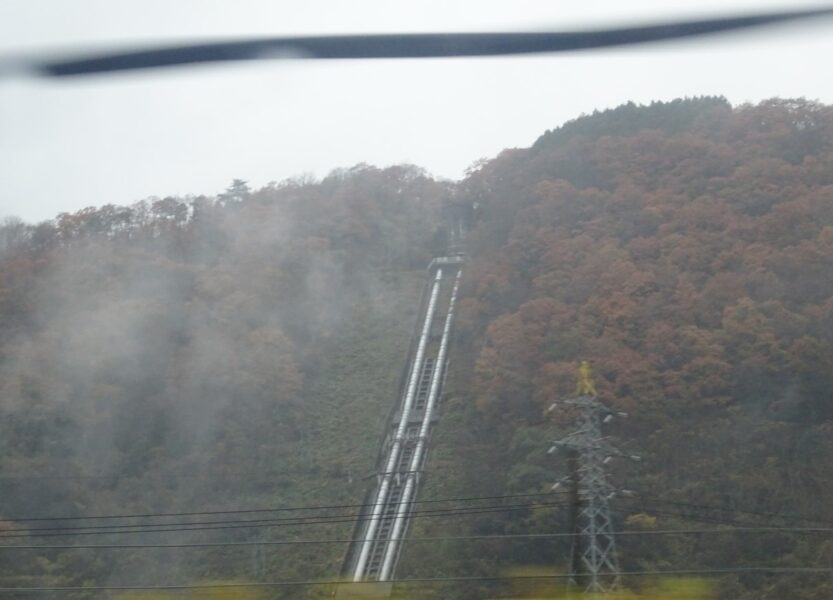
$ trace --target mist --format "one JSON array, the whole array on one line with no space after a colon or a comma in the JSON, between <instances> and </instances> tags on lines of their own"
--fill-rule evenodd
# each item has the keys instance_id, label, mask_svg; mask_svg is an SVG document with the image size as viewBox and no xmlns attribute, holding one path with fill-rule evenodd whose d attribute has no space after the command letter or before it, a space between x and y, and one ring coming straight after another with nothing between
<instances>
[{"instance_id":1,"label":"mist","mask_svg":"<svg viewBox=\"0 0 833 600\"><path fill-rule=\"evenodd\" d=\"M8 336L2 356L3 515L123 514L184 509L219 510L302 501L305 485L294 480L300 473L314 481L322 460L338 479L372 468L372 454L354 456L355 448L333 447L343 453L337 462L312 447L323 442L322 422L342 418L337 398L314 390L336 384L323 365L349 349L351 335L384 323L403 332L398 346L404 351L411 323L400 308L403 277L421 281L421 261L431 254L436 216L448 188L409 166L379 170L362 165L315 182L289 181L253 191L240 180L218 197L167 198L60 215L48 225L26 226L12 219L3 228L4 287L13 283L15 268L28 271L16 297L3 297ZM129 583L151 571L161 578L195 578L201 571L192 554L171 559L140 556L127 568L112 560L96 569L111 583ZM367 408L390 401L377 391ZM210 539L211 533L178 534L189 539ZM241 530L234 535L241 540L264 532ZM356 490L347 488L340 500L346 502ZM158 541L158 535L147 533L135 537ZM231 559L228 573L239 573ZM361 433L372 439L374 428Z\"/></svg>"}]
</instances>

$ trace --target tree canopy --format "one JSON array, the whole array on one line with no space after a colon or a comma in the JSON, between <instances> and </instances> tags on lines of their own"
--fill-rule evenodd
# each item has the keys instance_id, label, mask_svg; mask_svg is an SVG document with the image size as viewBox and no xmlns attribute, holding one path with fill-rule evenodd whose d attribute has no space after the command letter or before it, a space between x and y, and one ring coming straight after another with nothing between
<instances>
[{"instance_id":1,"label":"tree canopy","mask_svg":"<svg viewBox=\"0 0 833 600\"><path fill-rule=\"evenodd\" d=\"M578 361L589 360L601 399L630 417L607 430L619 446L645 457L638 466L611 465L612 480L642 494L616 505L616 529L689 527L701 521L785 525L821 523L830 516L833 392L833 107L796 98L732 107L725 99L709 97L639 106L632 103L577 119L542 135L530 148L509 150L473 165L460 183L436 181L416 166L342 168L319 180L300 178L253 189L238 178L218 197L169 197L81 210L34 226L8 218L0 230L0 518L361 503L408 350L428 261L443 250L442 214L446 201L475 203L442 420L434 433L420 499L545 492L565 468L545 451L569 426L569 415L544 414L553 400L574 395ZM130 549L122 554L84 552L0 553L2 585L130 584L142 580L197 581L331 578L336 576L345 547L272 547L260 553L216 548L172 555ZM755 537L629 537L619 540L625 570L746 566L829 566L829 543L817 537L776 533ZM570 543L563 540L515 540L510 542L405 544L400 576L487 575L536 564L565 565ZM412 535L496 534L566 530L567 510L553 506L415 522ZM721 577L714 593L737 600L830 598L829 580L795 575ZM268 540L313 537L308 528L277 527L179 534L178 540ZM495 585L448 586L437 597L481 598L496 594ZM349 521L314 530L321 537L349 538Z\"/></svg>"}]
</instances>

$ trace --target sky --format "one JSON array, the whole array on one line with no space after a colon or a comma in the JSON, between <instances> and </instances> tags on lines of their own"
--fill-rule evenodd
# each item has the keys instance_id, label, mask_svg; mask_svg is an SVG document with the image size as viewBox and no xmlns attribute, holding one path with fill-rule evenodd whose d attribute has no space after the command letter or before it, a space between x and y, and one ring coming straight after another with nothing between
<instances>
[{"instance_id":1,"label":"sky","mask_svg":"<svg viewBox=\"0 0 833 600\"><path fill-rule=\"evenodd\" d=\"M439 178L459 179L470 164L508 148L530 146L544 131L582 115L630 101L641 103L699 95L724 95L735 105L775 97L804 97L833 104L833 78L829 73L829 57L833 55L833 19L802 26L769 27L756 32L607 51L505 58L379 61L278 61L169 70L58 81L30 78L0 79L0 217L17 216L32 223L89 206L124 204L155 196L219 193L236 177L257 187L294 176L325 176L329 171L363 162L380 166L413 162ZM0 57L176 41L292 34L575 29L798 7L796 2L760 0L564 0L352 1L196 0L4 0L0 5ZM830 6L816 1L799 6Z\"/></svg>"}]
</instances>

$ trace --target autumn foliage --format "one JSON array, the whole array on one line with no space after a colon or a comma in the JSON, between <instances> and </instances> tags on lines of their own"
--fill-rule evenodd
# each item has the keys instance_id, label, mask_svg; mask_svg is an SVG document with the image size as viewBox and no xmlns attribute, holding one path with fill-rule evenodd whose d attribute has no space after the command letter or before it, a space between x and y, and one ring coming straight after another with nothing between
<instances>
[{"instance_id":1,"label":"autumn foliage","mask_svg":"<svg viewBox=\"0 0 833 600\"><path fill-rule=\"evenodd\" d=\"M442 206L450 198L477 204L456 318L451 367L420 497L519 494L547 491L564 466L546 454L549 442L569 428L569 418L544 414L552 401L573 395L578 361L590 360L601 399L630 417L606 429L618 446L644 456L639 466L611 465L612 479L642 494L617 508L615 528L658 529L696 526L704 515L719 523L794 525L830 521L833 416L833 108L806 100L775 100L734 108L722 98L698 98L641 106L630 104L577 119L542 135L531 148L508 150L476 165L460 183L436 181L415 167L354 167L318 180L291 180L252 191L240 180L216 197L156 198L127 207L90 208L33 226L9 219L0 229L0 515L100 514L306 504L348 505L362 500L413 328L425 264L443 250ZM0 555L3 585L135 583L137 573L158 582L334 578L344 547L274 547L263 556L213 548L171 560L156 553ZM625 570L718 569L733 566L830 567L833 545L816 537L774 533L757 537L632 537L619 540ZM400 576L491 576L516 566L565 565L570 545L562 539L406 545ZM496 534L566 530L566 511L552 507L414 523L411 535ZM822 577L721 577L708 592L732 600L830 598L833 591ZM315 537L305 529L200 533L200 541ZM495 594L495 585L470 583L436 597L483 598ZM349 521L315 533L340 540L351 534ZM665 593L660 581L643 583L643 594ZM678 502L676 513L650 498ZM692 505L725 507L723 512L686 508Z\"/></svg>"},{"instance_id":2,"label":"autumn foliage","mask_svg":"<svg viewBox=\"0 0 833 600\"><path fill-rule=\"evenodd\" d=\"M611 430L621 444L646 456L642 467L611 467L615 478L649 495L761 512L830 519L829 507L817 499L833 492L828 466L833 458L833 143L833 108L803 100L778 100L734 108L718 97L638 107L632 104L578 119L542 136L530 149L508 151L482 166L463 183L469 198L479 203L481 218L470 239L471 260L460 310L460 340L473 359L458 375L483 419L499 434L492 439L506 454L507 490L547 489L528 474L556 479L559 464L543 460L545 448L521 450L529 439L554 436L558 426L542 416L553 401L573 395L578 360L591 361L601 398L631 417ZM753 561L746 546L719 549L719 543L697 553L681 552L674 564L724 566ZM791 539L788 550L764 546L751 553L756 560L789 561L813 546ZM651 564L651 559L632 551L626 561L632 566ZM756 599L768 585L756 580Z\"/></svg>"}]
</instances>

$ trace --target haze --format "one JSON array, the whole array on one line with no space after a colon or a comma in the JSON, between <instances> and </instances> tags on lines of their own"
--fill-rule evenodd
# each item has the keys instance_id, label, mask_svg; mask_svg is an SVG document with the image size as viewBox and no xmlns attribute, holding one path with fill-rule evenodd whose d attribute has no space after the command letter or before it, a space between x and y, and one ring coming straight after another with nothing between
<instances>
[{"instance_id":1,"label":"haze","mask_svg":"<svg viewBox=\"0 0 833 600\"><path fill-rule=\"evenodd\" d=\"M774 97L805 97L833 103L833 85L826 73L826 58L833 55L832 23L769 28L753 33L623 50L521 58L374 62L279 62L184 69L56 82L28 79L0 81L0 213L37 221L92 205L126 204L151 196L218 193L234 178L247 179L253 187L305 173L320 177L333 169L364 162L382 166L404 162L417 164L442 177L458 179L470 163L509 147L528 146L543 132L581 114L631 101L643 103L696 95L724 95L734 104ZM346 3L292 2L125 1L86 0L73 3L6 1L0 8L0 49L5 54L147 41L280 34L575 28L593 25L785 8L784 2L653 1L517 2L426 2L392 5L378 0Z\"/></svg>"}]
</instances>

